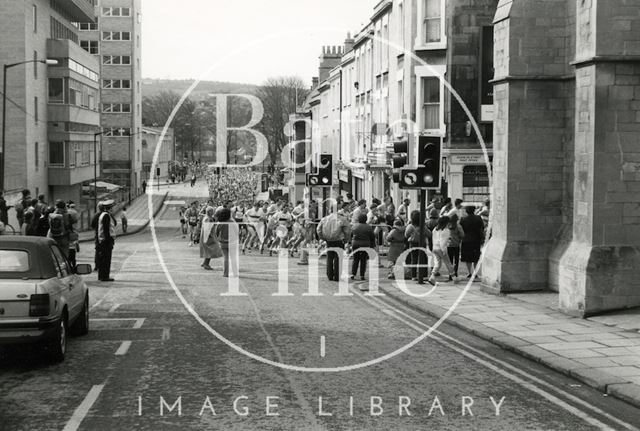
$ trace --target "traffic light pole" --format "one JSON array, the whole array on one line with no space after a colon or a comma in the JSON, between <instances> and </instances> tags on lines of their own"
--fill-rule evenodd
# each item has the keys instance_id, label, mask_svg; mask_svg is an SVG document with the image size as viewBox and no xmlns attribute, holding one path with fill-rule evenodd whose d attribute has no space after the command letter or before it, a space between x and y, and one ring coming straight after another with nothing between
<instances>
[{"instance_id":1,"label":"traffic light pole","mask_svg":"<svg viewBox=\"0 0 640 431\"><path fill-rule=\"evenodd\" d=\"M420 192L420 246L423 247L428 248L428 244L426 244L425 232L426 226L426 203L427 193L425 189L421 189ZM424 273L426 269L426 264L427 256L426 252L420 251L419 255L417 272L418 274L418 284L424 284Z\"/></svg>"}]
</instances>

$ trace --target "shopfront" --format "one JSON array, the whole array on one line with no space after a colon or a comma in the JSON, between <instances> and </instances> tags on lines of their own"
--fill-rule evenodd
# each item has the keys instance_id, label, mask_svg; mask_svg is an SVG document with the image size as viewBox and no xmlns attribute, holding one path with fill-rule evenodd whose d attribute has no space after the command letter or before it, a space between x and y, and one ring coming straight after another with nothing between
<instances>
[{"instance_id":1,"label":"shopfront","mask_svg":"<svg viewBox=\"0 0 640 431\"><path fill-rule=\"evenodd\" d=\"M459 153L449 154L447 158L445 177L447 181L447 196L453 199L461 198L467 203L480 204L486 199L490 198L490 193L489 174L483 153L480 150L476 153ZM492 162L492 153L489 157L490 164Z\"/></svg>"}]
</instances>

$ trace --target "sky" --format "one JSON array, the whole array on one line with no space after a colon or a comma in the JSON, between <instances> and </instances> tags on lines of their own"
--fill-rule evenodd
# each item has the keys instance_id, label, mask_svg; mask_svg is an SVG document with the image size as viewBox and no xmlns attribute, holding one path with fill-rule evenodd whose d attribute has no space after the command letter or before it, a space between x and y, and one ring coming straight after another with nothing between
<instances>
[{"instance_id":1,"label":"sky","mask_svg":"<svg viewBox=\"0 0 640 431\"><path fill-rule=\"evenodd\" d=\"M324 45L342 45L348 32L354 33L360 30L373 14L374 6L381 0L142 0L142 74L144 78L194 79L201 78L209 80L260 84L270 77L289 75L297 76L310 83L312 78L318 74L318 59Z\"/></svg>"}]
</instances>

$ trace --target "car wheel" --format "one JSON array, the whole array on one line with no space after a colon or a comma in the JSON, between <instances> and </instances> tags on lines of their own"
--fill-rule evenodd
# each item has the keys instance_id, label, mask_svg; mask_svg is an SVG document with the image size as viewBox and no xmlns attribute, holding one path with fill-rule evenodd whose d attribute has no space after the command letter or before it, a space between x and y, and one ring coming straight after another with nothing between
<instances>
[{"instance_id":1,"label":"car wheel","mask_svg":"<svg viewBox=\"0 0 640 431\"><path fill-rule=\"evenodd\" d=\"M81 335L79 336L87 335L89 331L89 303L88 292L84 301L83 307L80 313L73 324L71 329L74 335Z\"/></svg>"},{"instance_id":2,"label":"car wheel","mask_svg":"<svg viewBox=\"0 0 640 431\"><path fill-rule=\"evenodd\" d=\"M66 315L63 315L59 323L59 325L53 337L48 345L48 355L51 362L55 363L62 362L65 358L67 343L67 322Z\"/></svg>"}]
</instances>

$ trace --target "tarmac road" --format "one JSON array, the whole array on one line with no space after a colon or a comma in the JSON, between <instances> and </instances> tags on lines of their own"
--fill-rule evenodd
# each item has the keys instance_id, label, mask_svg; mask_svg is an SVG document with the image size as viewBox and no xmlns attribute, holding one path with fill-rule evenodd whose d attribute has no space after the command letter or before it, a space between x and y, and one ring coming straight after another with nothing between
<instances>
[{"instance_id":1,"label":"tarmac road","mask_svg":"<svg viewBox=\"0 0 640 431\"><path fill-rule=\"evenodd\" d=\"M320 296L305 296L309 283L308 267L296 267L294 259L289 260L288 285L291 296L274 296L278 291L278 259L254 253L241 257L240 297L221 296L229 288L221 276L221 262L213 262L217 270L210 272L201 269L197 248L190 248L178 229L176 207L205 191L199 187L182 196L178 189L158 216L157 238L166 268L175 283L175 290L168 281L148 230L117 241L114 257L115 283L107 287L90 275L92 327L89 336L71 339L66 361L54 366L41 361L38 348L8 348L0 351L0 417L3 430L84 430L317 429L338 430L347 429L538 430L639 429L640 412L627 404L605 396L566 377L445 324L430 337L389 359L348 371L303 372L267 364L260 360L306 368L349 367L383 357L411 343L434 323L432 319L385 297L366 297L353 285L348 296L335 296L339 286L326 280L322 263L317 277ZM92 262L92 251L88 244L81 252L81 261Z\"/></svg>"}]
</instances>

